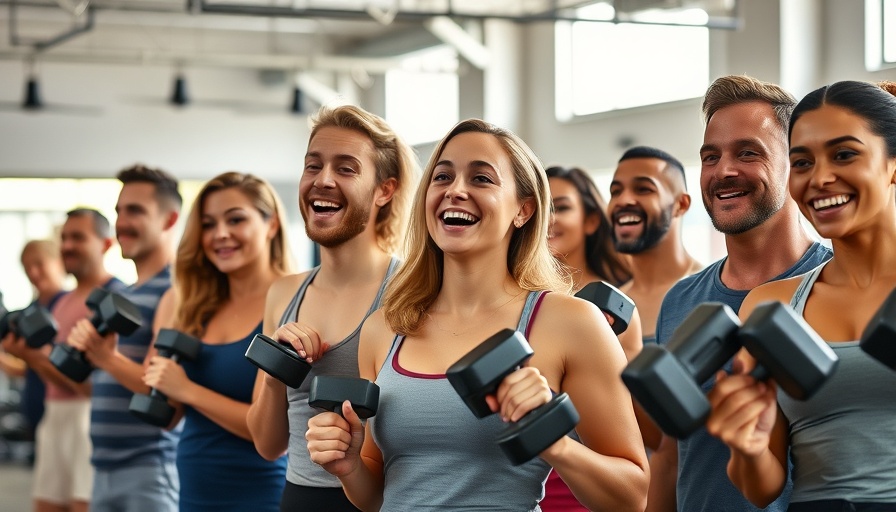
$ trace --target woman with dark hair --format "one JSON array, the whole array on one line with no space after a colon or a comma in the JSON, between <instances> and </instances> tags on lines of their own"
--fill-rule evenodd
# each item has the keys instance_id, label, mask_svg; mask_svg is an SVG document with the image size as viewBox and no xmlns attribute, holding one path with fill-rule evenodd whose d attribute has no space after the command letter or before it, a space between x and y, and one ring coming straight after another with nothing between
<instances>
[{"instance_id":1,"label":"woman with dark hair","mask_svg":"<svg viewBox=\"0 0 896 512\"><path fill-rule=\"evenodd\" d=\"M788 452L792 463L793 489L789 511L873 511L896 510L896 406L896 373L862 352L858 341L870 319L896 284L896 83L877 85L846 80L810 92L797 106L790 119L790 193L819 235L832 241L833 258L803 276L759 286L748 295L740 312L745 319L761 301L788 301L839 357L839 365L829 381L808 401L798 401L778 391L774 382L758 382L748 374L756 362L742 350L735 362L735 371L730 377L721 372L710 396L713 410L706 428L731 447L728 476L750 501L762 508L779 494L788 476Z\"/></svg>"},{"instance_id":2,"label":"woman with dark hair","mask_svg":"<svg viewBox=\"0 0 896 512\"><path fill-rule=\"evenodd\" d=\"M363 426L347 401L340 414L325 412L311 418L306 436L311 459L339 478L350 500L362 510L538 511L545 481L553 466L583 503L594 509L624 511L645 509L648 465L629 396L618 378L626 359L605 318L593 304L570 296L570 280L546 245L551 206L546 174L534 153L514 133L472 118L456 125L437 145L427 166L412 208L406 260L389 283L380 308L364 321L358 351L360 376L380 385L378 413ZM445 377L447 368L501 329L515 329L525 336L535 353L524 366L504 377L495 394L485 397L493 414L477 420ZM551 400L554 393L567 393L581 416L577 431L583 442L564 436L532 459L516 466L501 451L494 439L504 427Z\"/></svg>"},{"instance_id":3,"label":"woman with dark hair","mask_svg":"<svg viewBox=\"0 0 896 512\"><path fill-rule=\"evenodd\" d=\"M268 462L257 453L246 421L257 371L244 355L252 338L261 331L266 295L272 282L292 271L285 231L286 219L281 201L269 183L250 174L228 172L211 179L199 192L185 225L184 233L178 248L172 288L162 297L157 314L158 327L172 328L202 340L202 348L196 361L182 361L182 365L158 354L151 357L143 381L182 406L171 427L184 417L184 426L177 448L177 466L180 479L180 512L233 510L278 511L285 480L286 456Z\"/></svg>"}]
</instances>

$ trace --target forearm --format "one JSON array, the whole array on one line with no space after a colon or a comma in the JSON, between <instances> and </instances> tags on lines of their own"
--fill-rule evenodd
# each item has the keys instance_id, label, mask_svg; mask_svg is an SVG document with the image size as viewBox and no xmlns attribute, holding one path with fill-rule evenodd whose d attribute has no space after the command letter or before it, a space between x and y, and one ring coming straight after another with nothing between
<instances>
[{"instance_id":1,"label":"forearm","mask_svg":"<svg viewBox=\"0 0 896 512\"><path fill-rule=\"evenodd\" d=\"M659 446L649 460L650 474L650 483L648 493L648 503L646 512L677 512L677 499L676 495L678 454L677 449L677 440L667 436L662 436Z\"/></svg>"},{"instance_id":2,"label":"forearm","mask_svg":"<svg viewBox=\"0 0 896 512\"><path fill-rule=\"evenodd\" d=\"M543 457L558 473L579 501L588 508L594 510L635 511L641 512L645 509L649 480L648 470L635 461L620 457L608 456L595 452L569 437L565 437L551 448L552 454L542 453Z\"/></svg>"},{"instance_id":3,"label":"forearm","mask_svg":"<svg viewBox=\"0 0 896 512\"><path fill-rule=\"evenodd\" d=\"M728 475L733 484L739 489L748 500L759 508L763 508L775 500L781 493L786 482L786 474L785 469L771 450L767 449L758 456L746 456L733 450L727 468Z\"/></svg>"},{"instance_id":4,"label":"forearm","mask_svg":"<svg viewBox=\"0 0 896 512\"><path fill-rule=\"evenodd\" d=\"M117 382L130 391L136 394L149 394L150 388L143 382L144 368L142 364L135 362L116 351L111 357L103 361L95 362L96 366L110 374Z\"/></svg>"},{"instance_id":5,"label":"forearm","mask_svg":"<svg viewBox=\"0 0 896 512\"><path fill-rule=\"evenodd\" d=\"M183 404L190 406L235 436L252 441L252 436L247 425L247 415L250 404L232 399L195 383L191 382L184 394Z\"/></svg>"},{"instance_id":6,"label":"forearm","mask_svg":"<svg viewBox=\"0 0 896 512\"><path fill-rule=\"evenodd\" d=\"M384 480L380 463L362 455L361 462L356 470L340 478L345 494L357 508L365 512L378 512L383 504Z\"/></svg>"},{"instance_id":7,"label":"forearm","mask_svg":"<svg viewBox=\"0 0 896 512\"><path fill-rule=\"evenodd\" d=\"M250 407L247 418L247 422L251 437L259 454L267 460L273 460L281 456L287 451L289 436L288 407L285 385L275 379L262 375L257 381L259 390L257 395Z\"/></svg>"},{"instance_id":8,"label":"forearm","mask_svg":"<svg viewBox=\"0 0 896 512\"><path fill-rule=\"evenodd\" d=\"M26 363L33 369L44 382L51 384L83 397L89 397L91 394L91 386L89 381L79 383L72 380L64 375L53 365L45 354L40 353L26 359Z\"/></svg>"},{"instance_id":9,"label":"forearm","mask_svg":"<svg viewBox=\"0 0 896 512\"><path fill-rule=\"evenodd\" d=\"M27 366L21 359L6 353L0 353L0 370L11 377L24 377Z\"/></svg>"}]
</instances>

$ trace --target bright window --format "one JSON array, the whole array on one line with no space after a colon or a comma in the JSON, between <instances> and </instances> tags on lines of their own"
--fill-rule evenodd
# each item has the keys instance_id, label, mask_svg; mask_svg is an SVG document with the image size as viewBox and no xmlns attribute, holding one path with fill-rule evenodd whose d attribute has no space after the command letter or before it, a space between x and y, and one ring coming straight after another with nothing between
<instances>
[{"instance_id":1,"label":"bright window","mask_svg":"<svg viewBox=\"0 0 896 512\"><path fill-rule=\"evenodd\" d=\"M560 22L556 24L556 91L558 119L565 120L578 116L699 97L703 95L709 82L709 30L702 26L683 26L705 24L709 18L703 10L690 9L676 12L645 11L631 18L640 23L614 23L590 21ZM612 8L603 2L579 10L581 17L589 19L612 19Z\"/></svg>"},{"instance_id":2,"label":"bright window","mask_svg":"<svg viewBox=\"0 0 896 512\"><path fill-rule=\"evenodd\" d=\"M896 64L896 0L883 0L883 60L888 63Z\"/></svg>"},{"instance_id":3,"label":"bright window","mask_svg":"<svg viewBox=\"0 0 896 512\"><path fill-rule=\"evenodd\" d=\"M896 66L896 0L865 0L865 53L866 69L873 71Z\"/></svg>"},{"instance_id":4,"label":"bright window","mask_svg":"<svg viewBox=\"0 0 896 512\"><path fill-rule=\"evenodd\" d=\"M388 71L385 76L385 118L393 128L411 145L421 144L440 140L459 119L459 85L456 71L457 57L454 50L446 47L439 47L410 55L405 59L402 69Z\"/></svg>"}]
</instances>

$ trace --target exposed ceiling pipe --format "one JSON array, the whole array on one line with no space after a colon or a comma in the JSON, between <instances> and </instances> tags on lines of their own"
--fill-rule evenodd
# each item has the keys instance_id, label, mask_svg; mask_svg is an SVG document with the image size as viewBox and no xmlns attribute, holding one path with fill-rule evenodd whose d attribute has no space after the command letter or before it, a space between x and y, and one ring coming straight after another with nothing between
<instances>
[{"instance_id":1,"label":"exposed ceiling pipe","mask_svg":"<svg viewBox=\"0 0 896 512\"><path fill-rule=\"evenodd\" d=\"M468 33L466 30L451 19L444 16L439 16L428 19L424 22L424 26L434 35L447 44L455 48L459 54L476 67L480 69L484 69L488 66L490 59L490 52L488 48Z\"/></svg>"},{"instance_id":2,"label":"exposed ceiling pipe","mask_svg":"<svg viewBox=\"0 0 896 512\"><path fill-rule=\"evenodd\" d=\"M17 17L17 12L18 0L11 0L9 7L9 38L11 46L31 46L36 53L43 52L53 47L63 43L81 34L88 32L93 29L95 20L94 13L94 9L88 6L86 8L86 16L83 16L85 22L80 26L75 26L70 30L59 34L49 39L40 41L24 41L18 36Z\"/></svg>"}]
</instances>

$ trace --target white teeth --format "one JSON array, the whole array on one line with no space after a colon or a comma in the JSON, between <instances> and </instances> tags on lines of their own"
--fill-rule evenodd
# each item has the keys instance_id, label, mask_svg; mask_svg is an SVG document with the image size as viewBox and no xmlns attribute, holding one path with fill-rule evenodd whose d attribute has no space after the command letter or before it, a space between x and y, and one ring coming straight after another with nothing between
<instances>
[{"instance_id":1,"label":"white teeth","mask_svg":"<svg viewBox=\"0 0 896 512\"><path fill-rule=\"evenodd\" d=\"M816 210L820 210L844 204L850 201L850 196L845 194L841 194L836 196L820 199L813 201L813 206Z\"/></svg>"},{"instance_id":2,"label":"white teeth","mask_svg":"<svg viewBox=\"0 0 896 512\"><path fill-rule=\"evenodd\" d=\"M447 211L443 213L443 219L447 219L454 218L463 220L472 223L476 222L478 219L472 215L464 212L452 211Z\"/></svg>"},{"instance_id":3,"label":"white teeth","mask_svg":"<svg viewBox=\"0 0 896 512\"><path fill-rule=\"evenodd\" d=\"M730 193L724 194L719 194L718 197L720 199L728 199L736 197L743 195L745 195L745 192L734 192Z\"/></svg>"},{"instance_id":4,"label":"white teeth","mask_svg":"<svg viewBox=\"0 0 896 512\"><path fill-rule=\"evenodd\" d=\"M312 204L316 207L329 208L338 208L341 206L337 204L329 201L314 200Z\"/></svg>"},{"instance_id":5,"label":"white teeth","mask_svg":"<svg viewBox=\"0 0 896 512\"><path fill-rule=\"evenodd\" d=\"M639 223L641 221L641 217L636 215L622 215L617 221L617 223L622 225L633 224Z\"/></svg>"}]
</instances>

